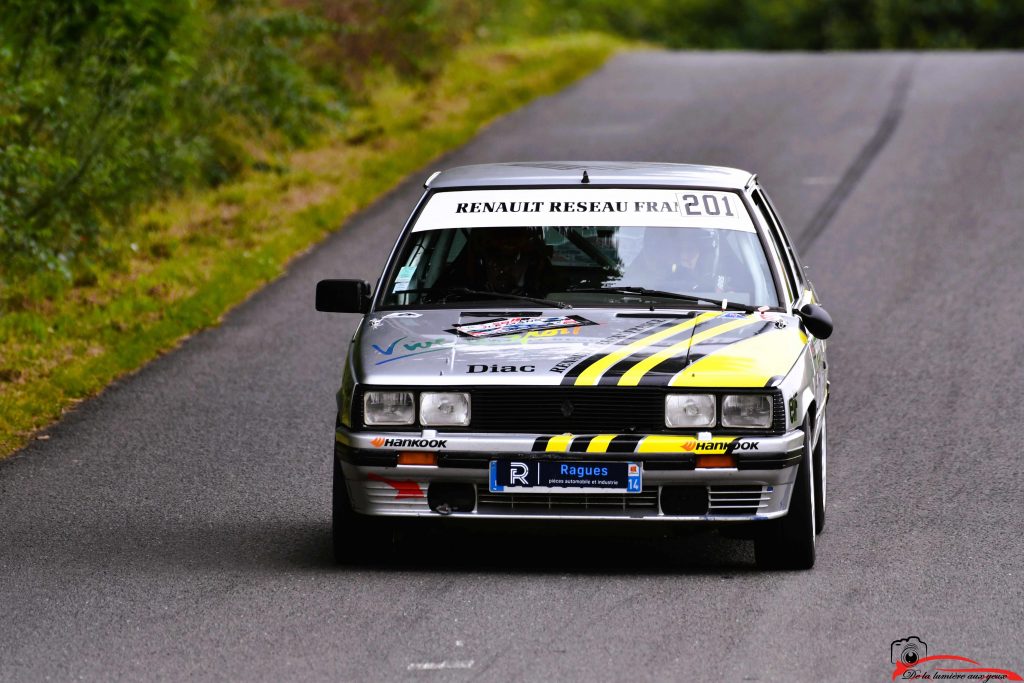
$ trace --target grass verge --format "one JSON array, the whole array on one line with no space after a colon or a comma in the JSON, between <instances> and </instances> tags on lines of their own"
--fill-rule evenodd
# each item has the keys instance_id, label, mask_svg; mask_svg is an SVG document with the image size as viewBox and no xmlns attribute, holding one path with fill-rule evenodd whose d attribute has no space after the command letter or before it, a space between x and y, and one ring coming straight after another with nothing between
<instances>
[{"instance_id":1,"label":"grass verge","mask_svg":"<svg viewBox=\"0 0 1024 683\"><path fill-rule=\"evenodd\" d=\"M263 285L279 276L293 256L313 245L406 176L440 154L469 140L487 123L538 96L555 92L603 63L623 43L600 34L577 34L498 45L463 47L430 83L410 85L381 73L374 82L368 104L356 110L345 128L323 138L316 146L284 157L267 172L255 173L227 186L160 204L144 212L118 233L117 241L104 244L104 257L71 284L55 273L38 273L0 292L0 459L22 447L36 431L57 420L65 410L174 346L191 333L216 324L223 314Z\"/></svg>"}]
</instances>

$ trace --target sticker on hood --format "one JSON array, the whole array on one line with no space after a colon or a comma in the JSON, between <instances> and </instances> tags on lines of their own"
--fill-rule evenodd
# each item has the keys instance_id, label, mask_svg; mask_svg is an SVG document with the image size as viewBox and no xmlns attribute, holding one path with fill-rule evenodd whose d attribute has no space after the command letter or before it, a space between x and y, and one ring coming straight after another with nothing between
<instances>
[{"instance_id":1,"label":"sticker on hood","mask_svg":"<svg viewBox=\"0 0 1024 683\"><path fill-rule=\"evenodd\" d=\"M552 316L500 318L469 324L457 324L447 331L460 336L472 338L483 338L517 334L533 331L578 327L598 324L579 316Z\"/></svg>"}]
</instances>

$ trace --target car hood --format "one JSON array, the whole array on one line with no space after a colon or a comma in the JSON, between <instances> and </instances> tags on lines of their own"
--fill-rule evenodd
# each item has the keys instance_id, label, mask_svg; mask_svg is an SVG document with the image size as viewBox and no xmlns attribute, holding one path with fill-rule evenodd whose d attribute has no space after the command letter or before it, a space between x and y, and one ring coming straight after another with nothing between
<instances>
[{"instance_id":1,"label":"car hood","mask_svg":"<svg viewBox=\"0 0 1024 683\"><path fill-rule=\"evenodd\" d=\"M746 387L765 387L789 372L808 342L796 317L774 312L748 314L730 311L652 311L640 309L504 310L494 308L376 312L367 316L353 340L353 363L357 382L374 385L434 385L438 386L515 385Z\"/></svg>"}]
</instances>

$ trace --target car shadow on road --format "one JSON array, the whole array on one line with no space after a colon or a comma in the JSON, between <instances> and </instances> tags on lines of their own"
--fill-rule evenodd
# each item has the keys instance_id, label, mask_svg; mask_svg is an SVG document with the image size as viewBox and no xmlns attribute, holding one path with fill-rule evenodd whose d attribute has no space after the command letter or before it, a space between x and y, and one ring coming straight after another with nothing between
<instances>
[{"instance_id":1,"label":"car shadow on road","mask_svg":"<svg viewBox=\"0 0 1024 683\"><path fill-rule=\"evenodd\" d=\"M681 535L660 525L530 524L447 524L445 519L404 527L390 554L370 562L340 565L334 563L330 520L312 516L299 519L264 518L180 519L112 514L108 512L93 519L50 519L33 527L31 533L18 527L0 530L5 562L11 570L40 571L39 559L46 558L43 571L160 572L168 569L345 572L377 571L403 573L546 574L737 574L754 571L752 543L710 532Z\"/></svg>"},{"instance_id":2,"label":"car shadow on road","mask_svg":"<svg viewBox=\"0 0 1024 683\"><path fill-rule=\"evenodd\" d=\"M392 552L375 561L335 566L328 529L322 545L314 548L303 564L309 567L334 568L338 571L370 568L396 572L429 572L491 574L599 574L603 575L672 574L735 574L755 571L752 541L728 537L714 530L697 532L657 524L660 528L638 528L637 524L609 526L585 524L523 524L475 525L421 524L411 525L398 533Z\"/></svg>"}]
</instances>

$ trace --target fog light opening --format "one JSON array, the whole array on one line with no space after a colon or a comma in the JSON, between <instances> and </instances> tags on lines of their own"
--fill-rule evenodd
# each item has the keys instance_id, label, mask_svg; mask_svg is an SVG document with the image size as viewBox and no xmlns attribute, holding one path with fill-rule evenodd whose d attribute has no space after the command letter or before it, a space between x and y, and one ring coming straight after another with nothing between
<instances>
[{"instance_id":1,"label":"fog light opening","mask_svg":"<svg viewBox=\"0 0 1024 683\"><path fill-rule=\"evenodd\" d=\"M698 516L707 514L709 505L708 490L706 486L684 485L677 486L662 486L660 496L662 514L669 515Z\"/></svg>"},{"instance_id":2,"label":"fog light opening","mask_svg":"<svg viewBox=\"0 0 1024 683\"><path fill-rule=\"evenodd\" d=\"M475 509L476 501L476 490L473 484L436 482L430 484L428 488L428 504L431 510L440 514L445 515L455 512L471 512Z\"/></svg>"}]
</instances>

